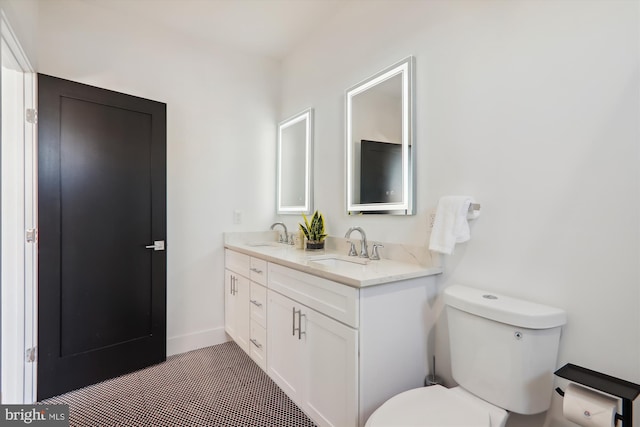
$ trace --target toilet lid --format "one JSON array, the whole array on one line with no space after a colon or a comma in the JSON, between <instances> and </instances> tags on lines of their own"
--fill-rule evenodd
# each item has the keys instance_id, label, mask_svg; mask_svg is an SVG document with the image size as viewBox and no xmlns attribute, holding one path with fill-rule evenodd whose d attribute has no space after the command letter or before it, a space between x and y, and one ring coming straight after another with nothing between
<instances>
[{"instance_id":1,"label":"toilet lid","mask_svg":"<svg viewBox=\"0 0 640 427\"><path fill-rule=\"evenodd\" d=\"M387 401L373 413L367 421L365 427L402 426L448 427L491 427L490 409L486 405L499 409L464 391L455 389L448 389L439 385L409 390L397 395Z\"/></svg>"}]
</instances>

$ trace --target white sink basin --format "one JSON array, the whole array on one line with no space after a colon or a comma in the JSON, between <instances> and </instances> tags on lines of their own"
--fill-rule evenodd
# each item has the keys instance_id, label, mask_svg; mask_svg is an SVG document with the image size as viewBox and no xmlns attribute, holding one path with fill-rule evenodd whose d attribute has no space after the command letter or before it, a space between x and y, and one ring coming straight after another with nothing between
<instances>
[{"instance_id":1,"label":"white sink basin","mask_svg":"<svg viewBox=\"0 0 640 427\"><path fill-rule=\"evenodd\" d=\"M335 255L321 255L319 256L309 257L308 260L313 263L328 267L360 266L364 266L370 262L370 260L365 258L354 257Z\"/></svg>"},{"instance_id":2,"label":"white sink basin","mask_svg":"<svg viewBox=\"0 0 640 427\"><path fill-rule=\"evenodd\" d=\"M258 241L254 242L247 242L247 245L251 247L255 247L274 246L272 247L284 246L284 244L273 241Z\"/></svg>"}]
</instances>

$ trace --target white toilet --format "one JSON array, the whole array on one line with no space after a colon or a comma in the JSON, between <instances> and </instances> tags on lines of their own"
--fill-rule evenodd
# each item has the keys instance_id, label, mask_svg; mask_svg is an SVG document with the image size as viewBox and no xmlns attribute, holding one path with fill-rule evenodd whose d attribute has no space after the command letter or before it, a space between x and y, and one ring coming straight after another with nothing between
<instances>
[{"instance_id":1,"label":"white toilet","mask_svg":"<svg viewBox=\"0 0 640 427\"><path fill-rule=\"evenodd\" d=\"M399 426L466 427L500 427L505 426L509 411L524 414L536 414L549 409L553 387L553 374L556 364L561 328L566 322L566 313L562 310L454 284L445 290L444 297L448 317L452 374L459 387L448 389L438 385L409 390L390 398L372 414L367 421L365 427Z\"/></svg>"}]
</instances>

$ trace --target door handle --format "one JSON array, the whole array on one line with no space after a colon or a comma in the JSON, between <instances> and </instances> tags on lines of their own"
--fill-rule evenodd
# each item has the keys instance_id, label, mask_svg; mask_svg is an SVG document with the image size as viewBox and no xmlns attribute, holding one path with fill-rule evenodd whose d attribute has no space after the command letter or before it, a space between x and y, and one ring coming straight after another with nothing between
<instances>
[{"instance_id":1,"label":"door handle","mask_svg":"<svg viewBox=\"0 0 640 427\"><path fill-rule=\"evenodd\" d=\"M155 251L164 251L165 249L165 241L163 240L156 240L152 245L148 245L144 247L148 249L152 249Z\"/></svg>"}]
</instances>

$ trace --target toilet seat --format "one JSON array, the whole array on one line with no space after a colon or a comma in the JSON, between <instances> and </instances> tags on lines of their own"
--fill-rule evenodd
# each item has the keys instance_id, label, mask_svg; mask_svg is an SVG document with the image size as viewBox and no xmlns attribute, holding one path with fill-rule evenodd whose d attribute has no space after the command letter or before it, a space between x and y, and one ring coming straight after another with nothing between
<instances>
[{"instance_id":1,"label":"toilet seat","mask_svg":"<svg viewBox=\"0 0 640 427\"><path fill-rule=\"evenodd\" d=\"M504 425L508 414L505 410L497 407L485 401L458 387L450 389L437 385L409 390L399 394L389 399L372 414L366 422L365 427L402 426L445 427L495 427Z\"/></svg>"}]
</instances>

